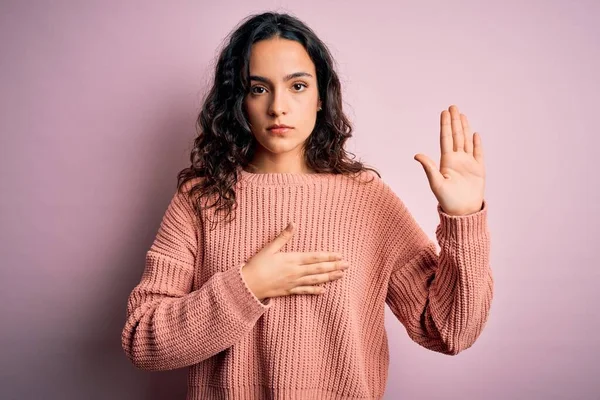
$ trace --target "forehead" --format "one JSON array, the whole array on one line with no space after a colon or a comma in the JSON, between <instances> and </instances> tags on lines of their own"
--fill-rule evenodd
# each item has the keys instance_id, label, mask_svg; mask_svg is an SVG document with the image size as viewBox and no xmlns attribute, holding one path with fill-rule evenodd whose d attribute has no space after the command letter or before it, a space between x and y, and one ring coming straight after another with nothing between
<instances>
[{"instance_id":1,"label":"forehead","mask_svg":"<svg viewBox=\"0 0 600 400\"><path fill-rule=\"evenodd\" d=\"M251 49L249 65L250 74L254 75L269 76L278 79L287 74L301 71L310 73L315 75L315 66L302 44L297 41L279 38L273 38L254 43Z\"/></svg>"}]
</instances>

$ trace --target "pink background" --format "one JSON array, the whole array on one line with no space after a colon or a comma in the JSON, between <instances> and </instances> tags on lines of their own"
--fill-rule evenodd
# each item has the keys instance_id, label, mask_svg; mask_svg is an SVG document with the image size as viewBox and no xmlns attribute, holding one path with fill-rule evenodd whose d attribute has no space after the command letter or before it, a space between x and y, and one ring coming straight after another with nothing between
<instances>
[{"instance_id":1,"label":"pink background","mask_svg":"<svg viewBox=\"0 0 600 400\"><path fill-rule=\"evenodd\" d=\"M194 133L194 124L222 38L247 14L269 10L290 11L308 23L329 46L338 62L347 113L356 127L348 149L380 172L432 238L437 224L436 203L422 168L412 157L420 151L439 162L439 113L455 103L482 135L488 178L486 189L496 290L488 325L474 346L453 358L428 351L411 342L401 324L386 307L386 325L390 339L391 366L385 399L600 399L600 349L598 240L600 236L598 161L599 136L600 3L593 1L424 2L272 1L14 1L3 1L0 7L0 85L1 261L0 398L5 399L185 399L185 370L156 373L135 370L119 347L127 296L142 274L144 257L175 187L176 173L187 164Z\"/></svg>"}]
</instances>

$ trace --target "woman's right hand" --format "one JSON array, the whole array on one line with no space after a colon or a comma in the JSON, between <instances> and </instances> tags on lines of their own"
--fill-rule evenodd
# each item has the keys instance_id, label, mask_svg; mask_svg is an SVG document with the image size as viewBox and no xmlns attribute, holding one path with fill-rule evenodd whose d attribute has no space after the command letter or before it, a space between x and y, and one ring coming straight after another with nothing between
<instances>
[{"instance_id":1,"label":"woman's right hand","mask_svg":"<svg viewBox=\"0 0 600 400\"><path fill-rule=\"evenodd\" d=\"M344 271L350 266L347 262L342 260L341 254L333 252L280 252L281 248L289 241L294 232L294 223L289 223L287 227L274 239L248 260L242 268L242 275L247 285L257 298L261 301L266 298L299 294L320 294L324 292L324 288L313 285L338 279L344 276Z\"/></svg>"}]
</instances>

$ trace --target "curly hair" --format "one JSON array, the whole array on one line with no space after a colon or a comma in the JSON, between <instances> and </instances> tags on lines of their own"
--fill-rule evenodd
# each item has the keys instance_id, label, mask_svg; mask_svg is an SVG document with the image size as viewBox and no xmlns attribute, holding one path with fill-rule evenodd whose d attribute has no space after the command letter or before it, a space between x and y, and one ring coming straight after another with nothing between
<instances>
[{"instance_id":1,"label":"curly hair","mask_svg":"<svg viewBox=\"0 0 600 400\"><path fill-rule=\"evenodd\" d=\"M194 141L190 157L191 165L178 173L178 190L182 191L183 185L196 178L202 178L188 190L191 197L199 198L193 203L194 211L200 218L202 199L214 198L214 202L205 207L215 207L215 213L226 211L228 216L237 207L235 191L239 167L245 167L252 161L257 141L252 134L243 105L244 99L249 91L249 61L251 48L254 43L276 37L297 41L303 45L315 66L319 96L322 102L322 111L318 113L314 129L302 145L306 165L318 173L344 174L351 177L358 176L362 171L370 170L381 176L376 170L348 157L355 154L344 150L344 144L352 135L352 126L342 109L342 95L340 81L334 69L334 61L327 47L307 25L295 17L284 13L267 12L248 16L226 38L226 44L220 53L216 66L213 84L205 99L197 120L198 135Z\"/></svg>"}]
</instances>

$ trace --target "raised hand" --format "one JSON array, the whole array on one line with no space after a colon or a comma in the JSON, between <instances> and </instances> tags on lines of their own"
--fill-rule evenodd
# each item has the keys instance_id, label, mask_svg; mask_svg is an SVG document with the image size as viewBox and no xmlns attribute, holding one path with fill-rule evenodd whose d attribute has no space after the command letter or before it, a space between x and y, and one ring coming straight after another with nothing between
<instances>
[{"instance_id":1,"label":"raised hand","mask_svg":"<svg viewBox=\"0 0 600 400\"><path fill-rule=\"evenodd\" d=\"M471 214L481 210L483 205L485 182L485 171L480 133L472 133L471 128L465 115L460 113L456 105L451 105L448 110L443 110L440 119L440 135L441 157L439 170L434 162L428 157L420 153L415 155L414 159L422 165L428 178L429 184L443 211L450 215L459 216Z\"/></svg>"}]
</instances>

